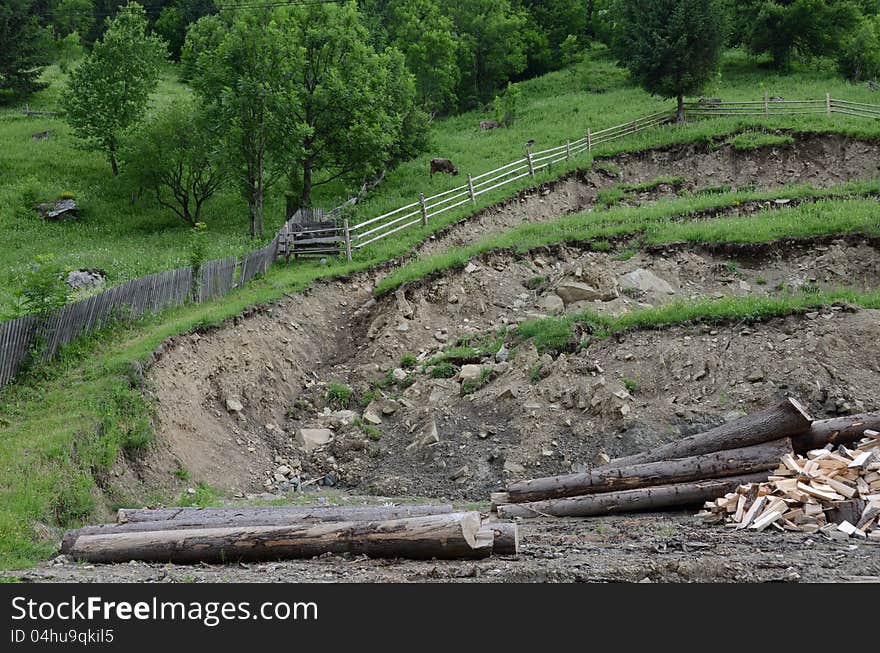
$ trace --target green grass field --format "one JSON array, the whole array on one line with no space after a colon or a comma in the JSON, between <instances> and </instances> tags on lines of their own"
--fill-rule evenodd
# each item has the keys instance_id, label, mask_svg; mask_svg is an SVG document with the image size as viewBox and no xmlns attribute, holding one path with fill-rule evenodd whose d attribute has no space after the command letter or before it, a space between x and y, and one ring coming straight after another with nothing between
<instances>
[{"instance_id":1,"label":"green grass field","mask_svg":"<svg viewBox=\"0 0 880 653\"><path fill-rule=\"evenodd\" d=\"M131 363L146 357L163 339L234 316L249 306L270 301L305 288L316 279L364 269L408 252L417 241L466 213L448 212L428 227L403 232L359 254L351 264L333 260L324 267L313 261L274 267L268 275L214 303L187 306L112 328L70 346L58 361L28 373L0 392L0 569L27 566L51 553L53 543L39 538L40 525L67 526L87 520L101 500L123 501L125 497L103 496L96 485L122 451L135 454L152 440L151 407L132 384ZM113 180L102 156L77 149L62 120L25 118L17 108L0 111L0 171L0 261L8 279L35 255L52 252L69 267L103 267L114 282L179 264L186 260L185 228L144 197L133 204L124 180ZM766 240L782 236L857 231L879 233L877 204L859 197L880 190L877 181L818 191L801 185L764 193L697 195L637 209L621 207L530 225L434 257L418 260L387 277L378 290L388 290L408 280L466 262L471 256L500 247L527 247L566 240L599 241L632 234L656 243L672 240ZM601 128L651 112L667 104L627 85L621 71L599 57L574 75L565 70L523 83L523 104L514 127L481 133L476 124L489 113L473 112L433 124L430 152L398 168L358 211L364 218L412 201L420 189L431 194L460 183L461 178L427 177L427 160L432 156L449 156L464 173L486 171L521 155L524 142L532 138L541 149L578 136L588 127ZM822 71L804 70L785 76L768 75L739 53L729 53L722 73L705 94L732 100L761 97L764 84L772 94L794 98L823 97L826 90L852 100L878 101L866 87L850 86ZM877 296L843 293L776 298L761 305L745 302L683 304L597 325L608 331L693 320L780 314L839 299L876 307ZM209 257L238 253L247 248L245 208L233 190L208 205L206 217L211 235ZM705 139L735 132L755 122L720 119L640 134L614 143L605 152ZM766 197L820 198L792 209L739 219L688 220L692 212ZM834 130L864 136L880 136L880 124L837 116L831 117L776 118L770 126L804 130ZM75 193L85 214L80 224L41 224L28 206L66 191ZM547 347L568 336L570 325L563 320L522 327L520 336L534 338ZM50 110L57 106L59 72L51 70L53 85L30 102L33 109ZM168 74L155 101L171 101L186 90ZM267 233L281 222L280 187L267 207ZM518 190L512 185L480 200L482 207ZM345 189L337 186L318 201L330 205L345 195ZM48 142L32 143L30 134L49 128L56 133ZM606 94L589 93L589 86L605 86ZM578 319L602 321L586 314ZM551 175L567 172L560 166Z\"/></svg>"}]
</instances>

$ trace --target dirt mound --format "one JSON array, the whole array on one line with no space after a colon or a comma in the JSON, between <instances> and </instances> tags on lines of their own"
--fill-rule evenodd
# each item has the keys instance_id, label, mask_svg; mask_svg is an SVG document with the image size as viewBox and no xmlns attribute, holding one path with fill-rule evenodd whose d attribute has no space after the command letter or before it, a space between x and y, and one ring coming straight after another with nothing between
<instances>
[{"instance_id":1,"label":"dirt mound","mask_svg":"<svg viewBox=\"0 0 880 653\"><path fill-rule=\"evenodd\" d=\"M522 193L516 198L485 210L452 226L425 243L417 250L421 253L436 253L452 247L470 244L475 238L505 231L524 222L548 221L565 214L587 210L594 206L600 191L621 184L636 186L648 184L649 188L634 193L628 202L638 204L675 196L681 193L724 188L732 190L751 188L768 190L792 183L809 184L816 188L827 188L847 181L870 179L877 176L880 158L880 143L856 139L836 134L797 134L794 144L743 151L726 144L708 143L693 143L618 155L597 161L592 170L578 172L565 178ZM661 178L678 178L675 184L663 184L653 187L650 183Z\"/></svg>"}]
</instances>

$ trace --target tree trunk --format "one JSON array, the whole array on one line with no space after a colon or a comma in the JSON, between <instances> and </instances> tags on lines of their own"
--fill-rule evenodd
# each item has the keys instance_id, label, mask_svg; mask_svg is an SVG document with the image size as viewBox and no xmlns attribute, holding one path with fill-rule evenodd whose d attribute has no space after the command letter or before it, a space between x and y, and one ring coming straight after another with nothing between
<instances>
[{"instance_id":1,"label":"tree trunk","mask_svg":"<svg viewBox=\"0 0 880 653\"><path fill-rule=\"evenodd\" d=\"M567 498L525 503L499 505L498 510L499 518L509 519L517 517L528 518L543 516L566 517L582 517L631 512L651 511L656 509L697 505L708 500L713 500L735 490L739 485L766 481L769 475L765 472L745 476L688 483L627 490Z\"/></svg>"},{"instance_id":2,"label":"tree trunk","mask_svg":"<svg viewBox=\"0 0 880 653\"><path fill-rule=\"evenodd\" d=\"M71 548L70 555L76 559L104 563L116 563L132 560L179 563L223 563L242 560L257 561L312 557L328 553L394 558L431 559L479 558L491 555L492 543L486 532L480 533L481 519L478 512L467 512L374 522L322 522L314 524L305 523L283 526L261 526L234 528L200 529L102 535L85 535L78 538Z\"/></svg>"},{"instance_id":3,"label":"tree trunk","mask_svg":"<svg viewBox=\"0 0 880 653\"><path fill-rule=\"evenodd\" d=\"M256 195L254 181L252 178L248 180L248 200L249 222L249 233L252 239L256 234Z\"/></svg>"},{"instance_id":4,"label":"tree trunk","mask_svg":"<svg viewBox=\"0 0 880 653\"><path fill-rule=\"evenodd\" d=\"M677 105L676 122L683 123L685 120L683 97L682 95L677 95Z\"/></svg>"},{"instance_id":5,"label":"tree trunk","mask_svg":"<svg viewBox=\"0 0 880 653\"><path fill-rule=\"evenodd\" d=\"M322 506L318 507L300 506L215 507L208 508L182 507L151 509L120 509L117 513L117 522L121 524L141 522L169 521L195 523L203 523L213 519L287 519L329 521L345 521L382 520L453 513L453 506L446 504L433 505L381 506Z\"/></svg>"},{"instance_id":6,"label":"tree trunk","mask_svg":"<svg viewBox=\"0 0 880 653\"><path fill-rule=\"evenodd\" d=\"M310 206L310 197L312 189L312 160L309 158L302 160L303 183L300 201L300 207L304 208L304 209Z\"/></svg>"},{"instance_id":7,"label":"tree trunk","mask_svg":"<svg viewBox=\"0 0 880 653\"><path fill-rule=\"evenodd\" d=\"M724 424L705 432L654 448L649 451L612 460L610 464L617 467L686 457L744 447L786 437L794 437L808 432L812 421L801 404L791 397L775 406Z\"/></svg>"},{"instance_id":8,"label":"tree trunk","mask_svg":"<svg viewBox=\"0 0 880 653\"><path fill-rule=\"evenodd\" d=\"M519 551L519 537L517 524L512 522L495 522L489 523L487 522L482 524L481 531L486 538L492 537L493 545L492 551L493 555L517 555Z\"/></svg>"},{"instance_id":9,"label":"tree trunk","mask_svg":"<svg viewBox=\"0 0 880 653\"><path fill-rule=\"evenodd\" d=\"M108 156L112 171L113 177L118 176L119 172L117 159L116 156L117 147L115 141L111 140L108 145Z\"/></svg>"},{"instance_id":10,"label":"tree trunk","mask_svg":"<svg viewBox=\"0 0 880 653\"><path fill-rule=\"evenodd\" d=\"M837 445L855 442L862 438L865 430L875 430L880 431L880 411L816 421L812 423L809 432L794 438L792 442L795 452L803 454L810 450L822 448L829 444Z\"/></svg>"},{"instance_id":11,"label":"tree trunk","mask_svg":"<svg viewBox=\"0 0 880 653\"><path fill-rule=\"evenodd\" d=\"M380 521L452 513L452 505L394 506L347 506L336 508L320 508L310 509L279 507L235 508L132 510L123 509L118 512L119 523L88 526L67 531L62 539L61 552L68 553L76 540L82 536L157 531L251 527L256 526L284 526L301 523L353 521ZM125 513L131 514L132 520L125 517Z\"/></svg>"},{"instance_id":12,"label":"tree trunk","mask_svg":"<svg viewBox=\"0 0 880 653\"><path fill-rule=\"evenodd\" d=\"M787 438L748 447L678 459L623 466L604 466L586 473L541 478L512 484L507 491L509 503L518 503L677 483L740 475L775 469L783 455L792 453L791 441Z\"/></svg>"}]
</instances>

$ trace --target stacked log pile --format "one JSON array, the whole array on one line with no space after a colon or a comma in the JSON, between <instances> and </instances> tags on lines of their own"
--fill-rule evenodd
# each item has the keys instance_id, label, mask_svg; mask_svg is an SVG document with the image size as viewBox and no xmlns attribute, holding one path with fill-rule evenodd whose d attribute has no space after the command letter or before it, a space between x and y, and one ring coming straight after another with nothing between
<instances>
[{"instance_id":1,"label":"stacked log pile","mask_svg":"<svg viewBox=\"0 0 880 653\"><path fill-rule=\"evenodd\" d=\"M217 563L315 557L326 553L362 555L373 557L427 559L483 558L492 555L516 555L520 546L516 524L484 521L478 512L456 512L448 505L410 506L205 508L184 508L120 510L116 522L67 531L62 542L61 552L79 560L108 563L138 560L149 562L196 563Z\"/></svg>"},{"instance_id":2,"label":"stacked log pile","mask_svg":"<svg viewBox=\"0 0 880 653\"><path fill-rule=\"evenodd\" d=\"M855 449L829 444L823 448L810 451L805 456L785 454L780 465L765 482L745 484L715 501L707 501L700 515L710 522L727 524L739 529L763 530L771 527L779 530L812 533L819 531L833 538L845 539L850 537L880 541L880 432L867 430L864 438Z\"/></svg>"},{"instance_id":3,"label":"stacked log pile","mask_svg":"<svg viewBox=\"0 0 880 653\"><path fill-rule=\"evenodd\" d=\"M756 486L767 481L782 460L798 460L800 455L827 445L832 448L858 441L868 430L880 428L880 412L818 421L813 421L796 400L790 398L771 407L698 434L637 454L620 458L584 473L548 477L511 483L506 491L492 494L493 508L501 518L524 518L544 516L591 516L697 505L738 493L740 488Z\"/></svg>"}]
</instances>

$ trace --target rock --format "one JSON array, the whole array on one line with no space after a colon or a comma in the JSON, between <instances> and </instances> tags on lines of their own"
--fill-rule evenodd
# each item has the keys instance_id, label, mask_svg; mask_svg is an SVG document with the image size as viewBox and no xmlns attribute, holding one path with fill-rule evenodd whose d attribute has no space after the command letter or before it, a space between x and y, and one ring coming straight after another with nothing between
<instances>
[{"instance_id":1,"label":"rock","mask_svg":"<svg viewBox=\"0 0 880 653\"><path fill-rule=\"evenodd\" d=\"M330 472L323 477L322 484L325 486L334 487L337 483L337 477L334 472Z\"/></svg>"},{"instance_id":2,"label":"rock","mask_svg":"<svg viewBox=\"0 0 880 653\"><path fill-rule=\"evenodd\" d=\"M405 322L403 322L396 327L397 332L408 332L410 329L409 324Z\"/></svg>"},{"instance_id":3,"label":"rock","mask_svg":"<svg viewBox=\"0 0 880 653\"><path fill-rule=\"evenodd\" d=\"M495 353L495 358L496 363L507 362L509 358L509 350L502 344L501 348Z\"/></svg>"},{"instance_id":4,"label":"rock","mask_svg":"<svg viewBox=\"0 0 880 653\"><path fill-rule=\"evenodd\" d=\"M382 420L377 413L375 408L370 404L364 412L362 417L363 421L369 424L376 426L382 424Z\"/></svg>"},{"instance_id":5,"label":"rock","mask_svg":"<svg viewBox=\"0 0 880 653\"><path fill-rule=\"evenodd\" d=\"M558 283L554 290L557 296L567 305L579 301L588 301L603 300L607 295L607 293L588 284L578 281L565 280Z\"/></svg>"},{"instance_id":6,"label":"rock","mask_svg":"<svg viewBox=\"0 0 880 653\"><path fill-rule=\"evenodd\" d=\"M467 464L457 469L449 475L449 479L455 481L463 480L467 478L470 474Z\"/></svg>"},{"instance_id":7,"label":"rock","mask_svg":"<svg viewBox=\"0 0 880 653\"><path fill-rule=\"evenodd\" d=\"M450 294L447 300L448 304L458 304L459 300L458 296L454 294Z\"/></svg>"},{"instance_id":8,"label":"rock","mask_svg":"<svg viewBox=\"0 0 880 653\"><path fill-rule=\"evenodd\" d=\"M40 141L45 140L51 137L52 133L49 129L45 131L39 132L32 135L32 141Z\"/></svg>"},{"instance_id":9,"label":"rock","mask_svg":"<svg viewBox=\"0 0 880 653\"><path fill-rule=\"evenodd\" d=\"M764 380L765 376L764 372L759 370L755 370L748 375L747 380L752 383L754 383Z\"/></svg>"},{"instance_id":10,"label":"rock","mask_svg":"<svg viewBox=\"0 0 880 653\"><path fill-rule=\"evenodd\" d=\"M282 465L277 468L275 473L281 475L285 477L289 476L292 473L290 468L286 465Z\"/></svg>"},{"instance_id":11,"label":"rock","mask_svg":"<svg viewBox=\"0 0 880 653\"><path fill-rule=\"evenodd\" d=\"M55 221L76 217L76 210L77 206L75 200L71 199L60 199L53 203L40 204L37 209L45 220Z\"/></svg>"},{"instance_id":12,"label":"rock","mask_svg":"<svg viewBox=\"0 0 880 653\"><path fill-rule=\"evenodd\" d=\"M596 461L597 465L606 465L610 463L610 457L605 452L601 452L596 456Z\"/></svg>"},{"instance_id":13,"label":"rock","mask_svg":"<svg viewBox=\"0 0 880 653\"><path fill-rule=\"evenodd\" d=\"M631 272L622 276L619 282L623 288L637 290L646 294L672 295L676 293L675 289L667 282L644 268L639 268Z\"/></svg>"},{"instance_id":14,"label":"rock","mask_svg":"<svg viewBox=\"0 0 880 653\"><path fill-rule=\"evenodd\" d=\"M309 452L327 444L332 440L333 434L330 429L322 428L300 428L296 434L296 441L303 450Z\"/></svg>"},{"instance_id":15,"label":"rock","mask_svg":"<svg viewBox=\"0 0 880 653\"><path fill-rule=\"evenodd\" d=\"M395 413L399 409L399 405L396 401L389 399L380 403L380 410L383 415L391 415Z\"/></svg>"},{"instance_id":16,"label":"rock","mask_svg":"<svg viewBox=\"0 0 880 653\"><path fill-rule=\"evenodd\" d=\"M195 489L190 487L186 491L188 495L193 496L196 494L196 490Z\"/></svg>"},{"instance_id":17,"label":"rock","mask_svg":"<svg viewBox=\"0 0 880 653\"><path fill-rule=\"evenodd\" d=\"M514 475L523 474L525 473L525 467L518 463L511 461L505 461L503 467L503 471L508 474Z\"/></svg>"},{"instance_id":18,"label":"rock","mask_svg":"<svg viewBox=\"0 0 880 653\"><path fill-rule=\"evenodd\" d=\"M400 382L404 381L407 377L407 373L404 369L400 368L394 368L392 372L392 376L395 381Z\"/></svg>"},{"instance_id":19,"label":"rock","mask_svg":"<svg viewBox=\"0 0 880 653\"><path fill-rule=\"evenodd\" d=\"M226 408L228 412L236 413L240 413L243 409L243 405L239 399L235 397L231 396L226 396L225 402Z\"/></svg>"},{"instance_id":20,"label":"rock","mask_svg":"<svg viewBox=\"0 0 880 653\"><path fill-rule=\"evenodd\" d=\"M397 302L397 307L400 314L405 318L409 319L413 317L414 313L413 308L406 298L402 289L395 290L395 295Z\"/></svg>"},{"instance_id":21,"label":"rock","mask_svg":"<svg viewBox=\"0 0 880 653\"><path fill-rule=\"evenodd\" d=\"M465 268L465 272L469 274L471 274L477 270L478 268L479 267L472 262L469 262Z\"/></svg>"},{"instance_id":22,"label":"rock","mask_svg":"<svg viewBox=\"0 0 880 653\"><path fill-rule=\"evenodd\" d=\"M440 441L435 419L431 418L423 427L418 437L409 444L405 449L410 450L426 446L437 443Z\"/></svg>"},{"instance_id":23,"label":"rock","mask_svg":"<svg viewBox=\"0 0 880 653\"><path fill-rule=\"evenodd\" d=\"M273 476L274 480L278 483L282 483L287 482L287 479L285 475L281 474L280 474L276 472Z\"/></svg>"},{"instance_id":24,"label":"rock","mask_svg":"<svg viewBox=\"0 0 880 653\"><path fill-rule=\"evenodd\" d=\"M482 376L482 366L474 364L466 364L461 367L458 377L461 381L476 380Z\"/></svg>"},{"instance_id":25,"label":"rock","mask_svg":"<svg viewBox=\"0 0 880 653\"><path fill-rule=\"evenodd\" d=\"M339 410L332 413L331 418L333 422L342 426L346 426L351 425L358 416L354 411L348 410Z\"/></svg>"},{"instance_id":26,"label":"rock","mask_svg":"<svg viewBox=\"0 0 880 653\"><path fill-rule=\"evenodd\" d=\"M105 282L105 275L102 271L94 269L85 269L81 270L74 270L68 273L66 280L66 284L71 288L76 290L86 288L97 288L103 286Z\"/></svg>"},{"instance_id":27,"label":"rock","mask_svg":"<svg viewBox=\"0 0 880 653\"><path fill-rule=\"evenodd\" d=\"M543 296L538 299L537 306L540 310L550 315L557 315L562 313L565 308L565 303L559 295L550 293Z\"/></svg>"},{"instance_id":28,"label":"rock","mask_svg":"<svg viewBox=\"0 0 880 653\"><path fill-rule=\"evenodd\" d=\"M434 332L434 337L437 341L442 343L447 341L448 340L448 336L447 334L439 330Z\"/></svg>"},{"instance_id":29,"label":"rock","mask_svg":"<svg viewBox=\"0 0 880 653\"><path fill-rule=\"evenodd\" d=\"M496 399L501 400L512 400L516 398L516 394L511 386L508 386L496 394Z\"/></svg>"},{"instance_id":30,"label":"rock","mask_svg":"<svg viewBox=\"0 0 880 653\"><path fill-rule=\"evenodd\" d=\"M493 371L496 375L500 375L504 374L509 371L510 367L511 367L510 363L506 362L496 363L495 365L491 366Z\"/></svg>"}]
</instances>

